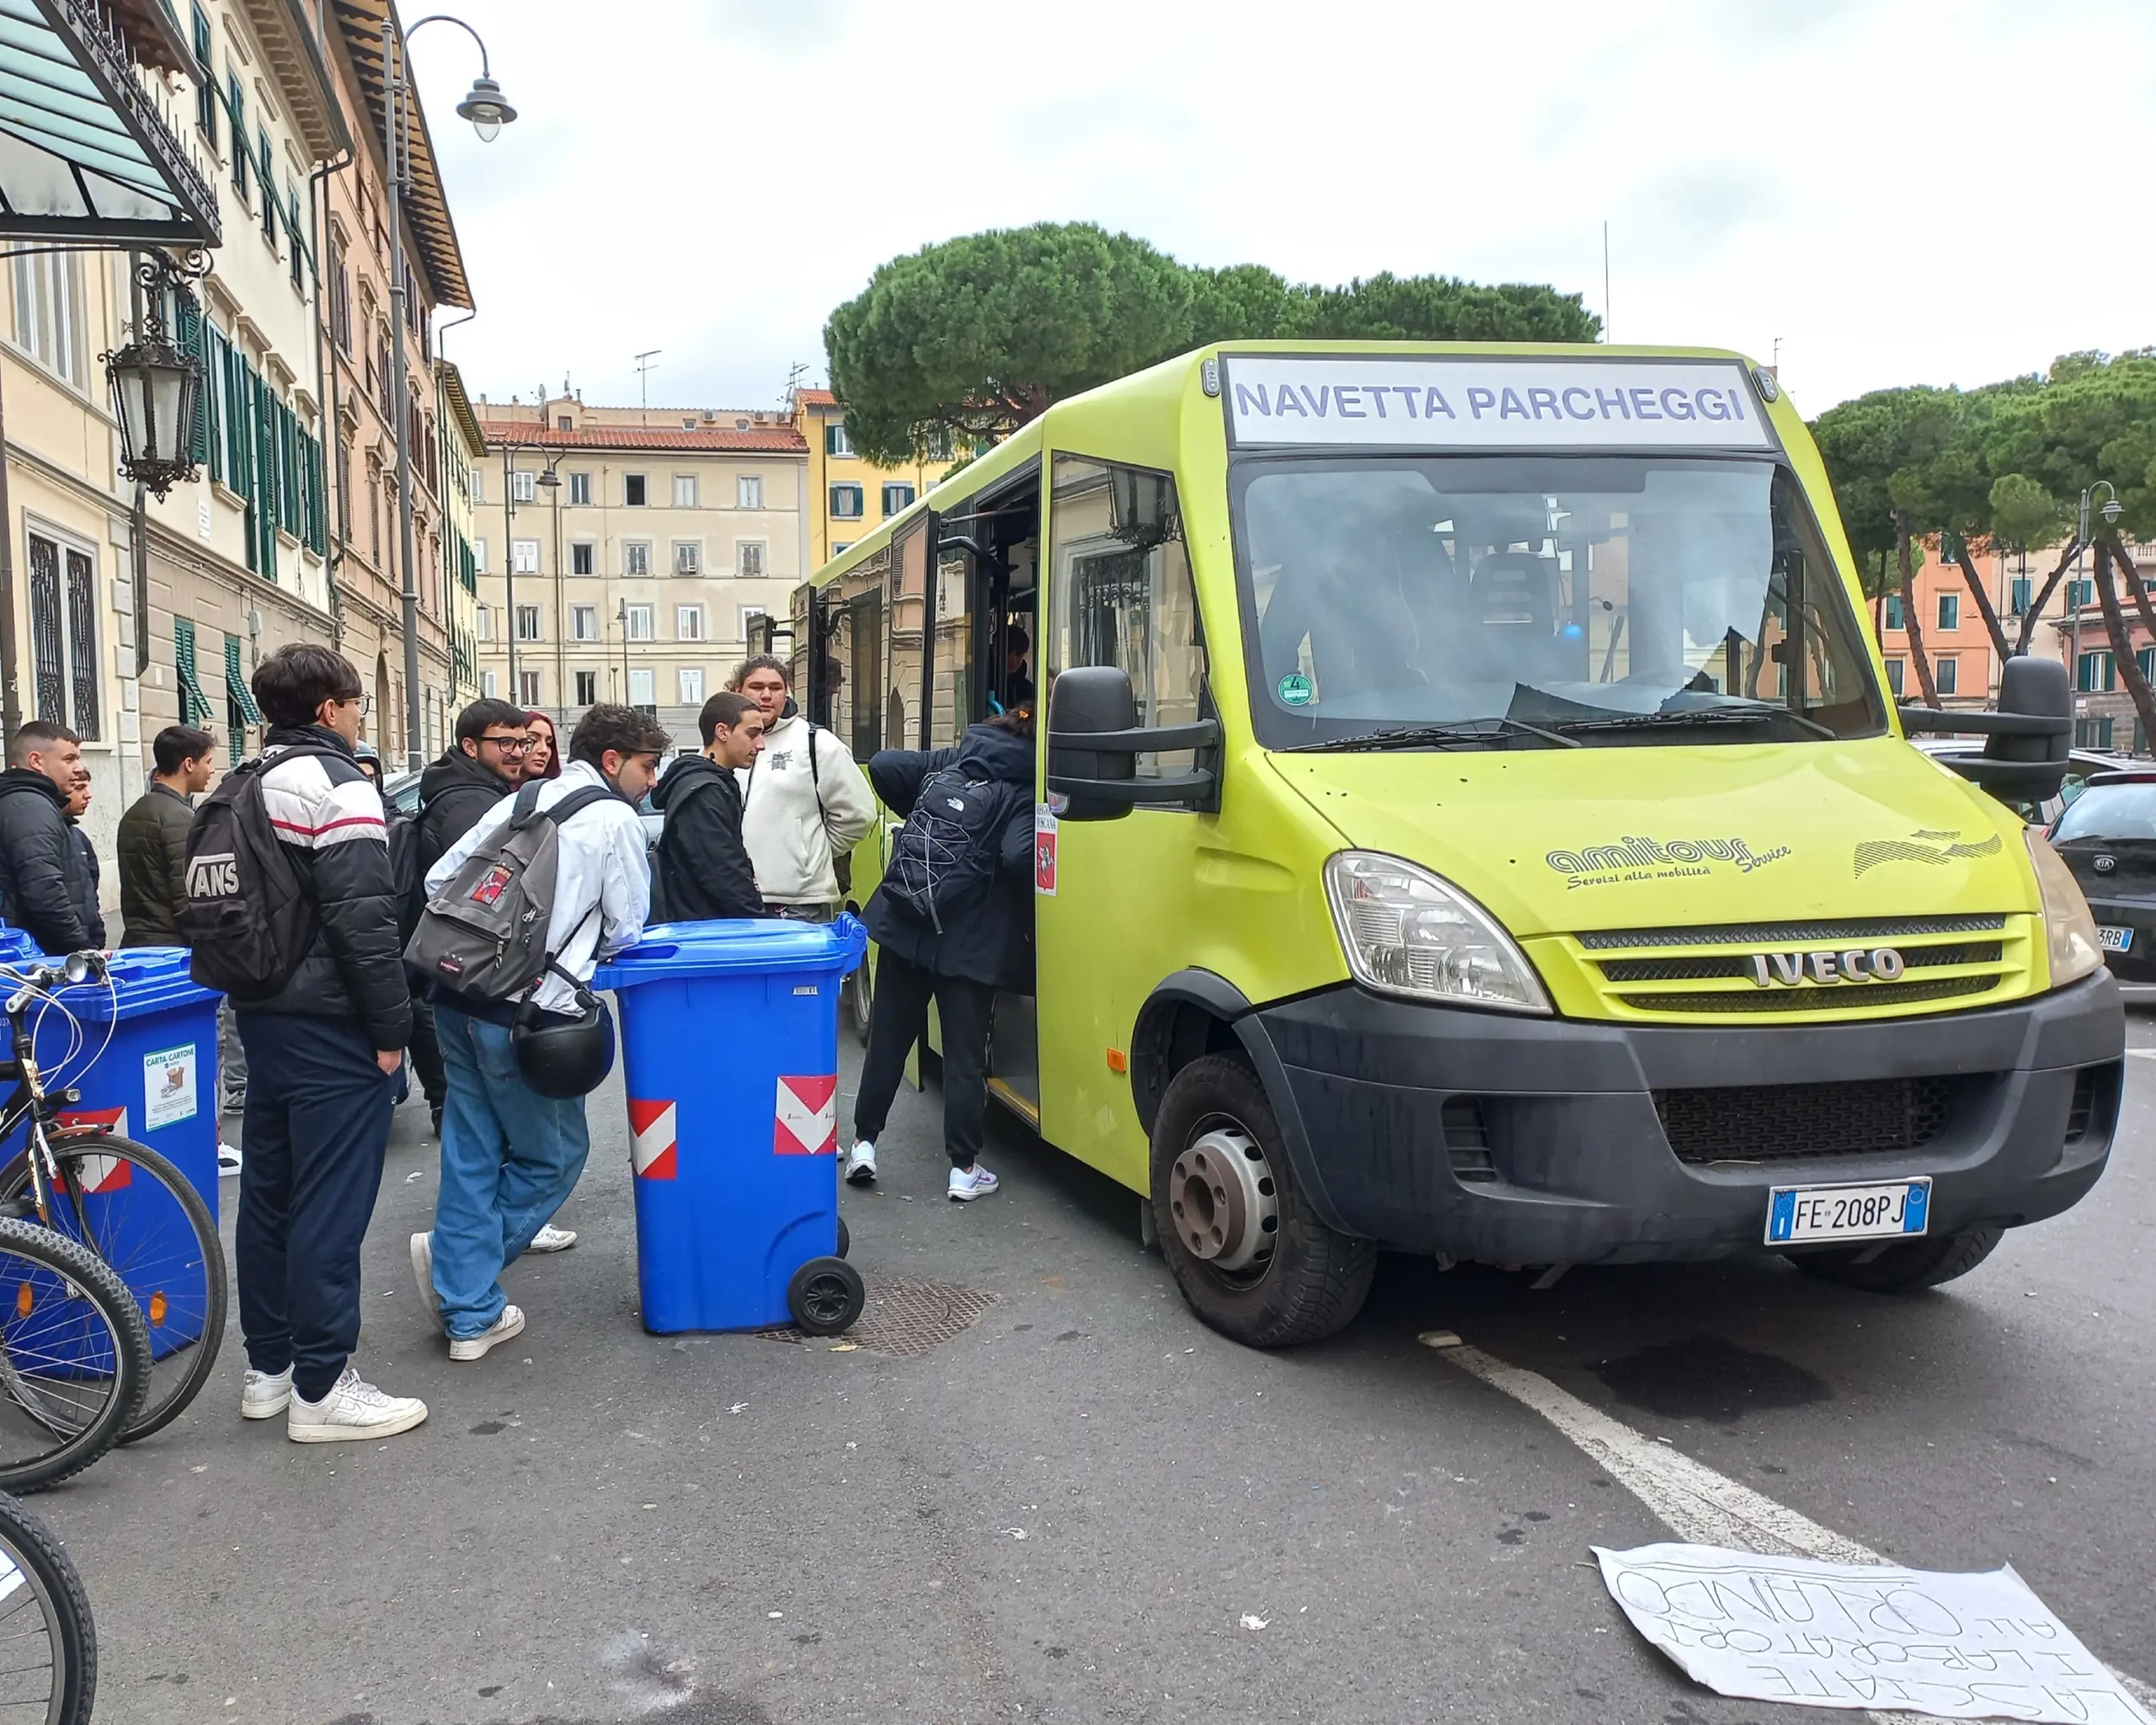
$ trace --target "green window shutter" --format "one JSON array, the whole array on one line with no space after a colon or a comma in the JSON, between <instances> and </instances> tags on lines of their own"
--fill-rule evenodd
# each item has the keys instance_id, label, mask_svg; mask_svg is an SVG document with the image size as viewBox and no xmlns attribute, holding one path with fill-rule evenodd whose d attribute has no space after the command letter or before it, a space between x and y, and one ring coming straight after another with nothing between
<instances>
[{"instance_id":1,"label":"green window shutter","mask_svg":"<svg viewBox=\"0 0 2156 1725\"><path fill-rule=\"evenodd\" d=\"M224 379L229 446L228 471L232 489L245 501L251 500L253 492L251 446L248 438L246 402L243 387L243 356L237 349L227 344L224 355Z\"/></svg>"},{"instance_id":2,"label":"green window shutter","mask_svg":"<svg viewBox=\"0 0 2156 1725\"><path fill-rule=\"evenodd\" d=\"M227 633L225 643L225 672L227 693L229 705L241 726L264 724L264 717L253 696L243 672L241 660L241 644L237 637Z\"/></svg>"},{"instance_id":3,"label":"green window shutter","mask_svg":"<svg viewBox=\"0 0 2156 1725\"><path fill-rule=\"evenodd\" d=\"M205 320L202 358L204 374L201 393L205 453L211 480L222 481L225 471L225 437L221 407L224 342L213 325Z\"/></svg>"},{"instance_id":4,"label":"green window shutter","mask_svg":"<svg viewBox=\"0 0 2156 1725\"><path fill-rule=\"evenodd\" d=\"M175 667L179 685L181 722L191 725L203 724L212 717L212 709L200 687L197 673L195 626L191 619L174 618Z\"/></svg>"}]
</instances>

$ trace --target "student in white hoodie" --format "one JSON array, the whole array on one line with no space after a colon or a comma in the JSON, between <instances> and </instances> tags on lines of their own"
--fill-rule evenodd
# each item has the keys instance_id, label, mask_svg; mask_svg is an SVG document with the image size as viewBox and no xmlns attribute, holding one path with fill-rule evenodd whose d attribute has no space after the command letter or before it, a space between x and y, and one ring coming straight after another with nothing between
<instances>
[{"instance_id":1,"label":"student in white hoodie","mask_svg":"<svg viewBox=\"0 0 2156 1725\"><path fill-rule=\"evenodd\" d=\"M744 797L742 833L761 895L771 912L803 920L828 921L844 900L836 865L869 830L875 818L874 798L845 744L831 730L812 724L790 697L787 666L775 656L756 654L739 665L728 687L754 700L765 716L764 750L751 766L736 772Z\"/></svg>"}]
</instances>

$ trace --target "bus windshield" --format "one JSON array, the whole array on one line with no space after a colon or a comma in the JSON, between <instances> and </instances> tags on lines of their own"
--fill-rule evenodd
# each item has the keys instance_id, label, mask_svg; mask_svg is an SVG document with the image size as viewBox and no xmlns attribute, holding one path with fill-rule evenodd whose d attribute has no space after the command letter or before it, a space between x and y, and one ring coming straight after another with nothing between
<instances>
[{"instance_id":1,"label":"bus windshield","mask_svg":"<svg viewBox=\"0 0 2156 1725\"><path fill-rule=\"evenodd\" d=\"M1241 591L1258 740L1270 748L1498 747L1814 741L1880 732L1885 715L1850 606L1799 488L1769 460L1540 454L1484 457L1259 457L1237 462L1234 482Z\"/></svg>"}]
</instances>

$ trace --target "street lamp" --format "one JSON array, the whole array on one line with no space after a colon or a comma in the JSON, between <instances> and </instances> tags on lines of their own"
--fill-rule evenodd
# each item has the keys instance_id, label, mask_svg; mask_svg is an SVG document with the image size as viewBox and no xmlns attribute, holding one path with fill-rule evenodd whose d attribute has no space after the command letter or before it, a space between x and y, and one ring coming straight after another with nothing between
<instances>
[{"instance_id":1,"label":"street lamp","mask_svg":"<svg viewBox=\"0 0 2156 1725\"><path fill-rule=\"evenodd\" d=\"M136 326L134 338L116 351L104 355L121 441L120 472L163 500L173 485L199 476L192 454L193 435L203 377L196 359L171 341L162 317L163 297L169 291L184 291L184 278L162 255L144 261L137 266Z\"/></svg>"},{"instance_id":2,"label":"street lamp","mask_svg":"<svg viewBox=\"0 0 2156 1725\"><path fill-rule=\"evenodd\" d=\"M417 574L414 558L408 371L405 342L408 310L402 227L402 200L408 168L404 110L411 94L392 6L385 8L382 29L386 142L387 160L387 213L392 247L390 286L393 327L392 392L397 457L408 769L420 769L422 738ZM404 44L421 28L435 22L453 23L470 35L482 53L481 75L456 111L472 122L483 142L489 142L517 116L491 77L485 43L469 24L451 14L433 14L419 20L403 33ZM515 613L510 617L513 659Z\"/></svg>"},{"instance_id":3,"label":"street lamp","mask_svg":"<svg viewBox=\"0 0 2156 1725\"><path fill-rule=\"evenodd\" d=\"M2076 563L2072 626L2073 681L2076 720L2073 746L2084 746L2079 713L2083 713L2082 690L2081 618L2085 595L2081 570L2089 549L2092 497L2097 490L2111 494L2099 509L2107 524L2116 523L2123 511L2114 486L2109 480L2101 480L2080 493L2078 519Z\"/></svg>"}]
</instances>

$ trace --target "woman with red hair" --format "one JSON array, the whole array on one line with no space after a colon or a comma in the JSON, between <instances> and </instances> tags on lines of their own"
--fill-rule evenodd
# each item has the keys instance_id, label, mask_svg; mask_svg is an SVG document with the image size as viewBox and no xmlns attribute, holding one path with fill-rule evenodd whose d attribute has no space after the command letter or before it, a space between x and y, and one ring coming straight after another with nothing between
<instances>
[{"instance_id":1,"label":"woman with red hair","mask_svg":"<svg viewBox=\"0 0 2156 1725\"><path fill-rule=\"evenodd\" d=\"M522 781L558 778L562 772L554 723L544 711L529 710L525 715L531 745L523 764Z\"/></svg>"}]
</instances>

